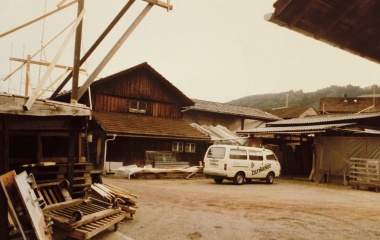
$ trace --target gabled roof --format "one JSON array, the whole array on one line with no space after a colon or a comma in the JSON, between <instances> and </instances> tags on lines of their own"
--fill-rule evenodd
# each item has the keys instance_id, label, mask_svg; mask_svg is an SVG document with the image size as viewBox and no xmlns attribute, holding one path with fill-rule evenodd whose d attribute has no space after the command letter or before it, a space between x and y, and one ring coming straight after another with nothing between
<instances>
[{"instance_id":1,"label":"gabled roof","mask_svg":"<svg viewBox=\"0 0 380 240\"><path fill-rule=\"evenodd\" d=\"M248 119L269 120L273 121L275 120L279 120L280 118L271 114L255 108L246 107L228 104L195 99L192 99L196 105L186 108L186 110L200 111L231 115L248 118Z\"/></svg>"},{"instance_id":2,"label":"gabled roof","mask_svg":"<svg viewBox=\"0 0 380 240\"><path fill-rule=\"evenodd\" d=\"M319 108L320 112L335 113L333 112L346 113L370 112L380 112L380 98L364 97L346 98L348 97L337 97L335 98L330 97L326 98L320 98Z\"/></svg>"},{"instance_id":3,"label":"gabled roof","mask_svg":"<svg viewBox=\"0 0 380 240\"><path fill-rule=\"evenodd\" d=\"M380 1L376 0L320 0L316 1L308 0L278 0L274 3L275 13L264 16L266 20L326 43L378 63L380 62L380 29L379 25L380 21Z\"/></svg>"},{"instance_id":4,"label":"gabled roof","mask_svg":"<svg viewBox=\"0 0 380 240\"><path fill-rule=\"evenodd\" d=\"M100 112L94 111L93 116L95 120L103 129L108 134L115 134L123 136L134 137L164 138L177 139L202 140L210 140L210 137L201 133L191 126L188 123L181 119L176 119L152 117L139 114L111 113L113 112Z\"/></svg>"},{"instance_id":5,"label":"gabled roof","mask_svg":"<svg viewBox=\"0 0 380 240\"><path fill-rule=\"evenodd\" d=\"M116 79L134 72L139 70L143 70L148 72L150 73L157 78L158 82L159 81L165 86L176 94L177 94L179 100L181 100L185 106L194 105L194 102L165 78L146 62L140 64L122 71L100 79L95 81L91 84L91 88L101 87L103 85L115 80ZM55 98L61 99L67 97L66 95L70 94L72 92L70 91L59 95Z\"/></svg>"},{"instance_id":6,"label":"gabled roof","mask_svg":"<svg viewBox=\"0 0 380 240\"><path fill-rule=\"evenodd\" d=\"M313 107L301 106L297 107L294 107L282 108L267 110L265 111L267 112L274 115L278 116L280 118L284 119L288 119L295 118L304 117L303 115L308 111L310 110L316 114L313 115L317 115L318 114Z\"/></svg>"}]
</instances>

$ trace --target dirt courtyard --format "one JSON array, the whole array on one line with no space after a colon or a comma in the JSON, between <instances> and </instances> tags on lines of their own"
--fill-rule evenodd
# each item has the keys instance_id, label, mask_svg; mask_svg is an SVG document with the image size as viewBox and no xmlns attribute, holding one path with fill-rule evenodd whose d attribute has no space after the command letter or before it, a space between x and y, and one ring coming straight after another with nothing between
<instances>
[{"instance_id":1,"label":"dirt courtyard","mask_svg":"<svg viewBox=\"0 0 380 240\"><path fill-rule=\"evenodd\" d=\"M139 206L133 220L124 220L119 224L118 231L114 232L111 228L97 235L92 239L110 239L114 240L123 239L188 239L192 240L201 239L324 239L380 239L380 193L362 190L355 190L348 187L331 186L308 182L290 180L276 179L274 184L270 185L258 182L237 186L226 180L221 184L215 184L212 179L201 178L188 180L182 179L159 179L155 180L110 178L103 178L103 182L123 188L138 196L138 202Z\"/></svg>"}]
</instances>

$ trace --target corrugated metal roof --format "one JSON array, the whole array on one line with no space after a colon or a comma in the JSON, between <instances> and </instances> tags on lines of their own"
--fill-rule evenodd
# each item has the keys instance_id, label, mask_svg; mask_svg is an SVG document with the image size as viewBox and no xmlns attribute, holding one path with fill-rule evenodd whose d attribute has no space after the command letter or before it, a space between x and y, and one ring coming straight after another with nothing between
<instances>
[{"instance_id":1,"label":"corrugated metal roof","mask_svg":"<svg viewBox=\"0 0 380 240\"><path fill-rule=\"evenodd\" d=\"M210 140L210 137L198 131L182 119L160 118L147 116L139 114L114 113L110 112L100 112L94 111L93 116L96 121L104 130L108 134L116 134L128 136L162 138L184 139L201 140Z\"/></svg>"},{"instance_id":2,"label":"corrugated metal roof","mask_svg":"<svg viewBox=\"0 0 380 240\"><path fill-rule=\"evenodd\" d=\"M272 126L287 125L305 125L310 124L327 123L331 123L341 121L348 121L367 118L380 117L380 113L363 113L359 114L345 114L335 115L337 114L331 115L327 114L327 115L312 116L304 118L300 118L283 120L267 123L268 127Z\"/></svg>"},{"instance_id":3,"label":"corrugated metal roof","mask_svg":"<svg viewBox=\"0 0 380 240\"><path fill-rule=\"evenodd\" d=\"M231 131L225 127L220 125L214 126L199 125L195 123L190 124L199 131L210 136L212 141L222 141L232 143L236 143L240 145L243 145L246 137L243 137L237 134L233 131Z\"/></svg>"},{"instance_id":4,"label":"corrugated metal roof","mask_svg":"<svg viewBox=\"0 0 380 240\"><path fill-rule=\"evenodd\" d=\"M246 107L234 105L224 103L220 103L202 100L195 99L191 99L195 102L195 105L187 108L188 110L192 110L210 112L240 116L241 116L252 119L272 120L279 120L280 118L276 116L258 109L249 107Z\"/></svg>"},{"instance_id":5,"label":"corrugated metal roof","mask_svg":"<svg viewBox=\"0 0 380 240\"><path fill-rule=\"evenodd\" d=\"M243 130L237 131L237 133L242 134L246 134L265 133L274 133L281 134L290 133L294 134L301 133L309 133L322 132L328 129L332 129L341 127L356 124L354 123L343 123L341 124L331 124L319 125L297 126L275 127L265 127L248 130Z\"/></svg>"}]
</instances>

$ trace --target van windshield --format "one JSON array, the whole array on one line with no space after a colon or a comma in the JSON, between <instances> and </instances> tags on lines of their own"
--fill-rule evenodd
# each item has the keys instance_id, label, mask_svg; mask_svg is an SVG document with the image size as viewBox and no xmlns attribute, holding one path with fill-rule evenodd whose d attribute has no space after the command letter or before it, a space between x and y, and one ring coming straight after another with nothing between
<instances>
[{"instance_id":1,"label":"van windshield","mask_svg":"<svg viewBox=\"0 0 380 240\"><path fill-rule=\"evenodd\" d=\"M225 156L226 149L223 147L213 147L211 148L210 148L207 154L207 157L210 158L224 158Z\"/></svg>"}]
</instances>

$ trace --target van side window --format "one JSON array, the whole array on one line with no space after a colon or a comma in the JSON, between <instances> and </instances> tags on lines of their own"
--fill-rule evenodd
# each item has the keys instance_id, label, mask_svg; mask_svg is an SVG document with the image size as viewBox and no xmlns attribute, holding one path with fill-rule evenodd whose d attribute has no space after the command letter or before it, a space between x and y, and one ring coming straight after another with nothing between
<instances>
[{"instance_id":1,"label":"van side window","mask_svg":"<svg viewBox=\"0 0 380 240\"><path fill-rule=\"evenodd\" d=\"M225 153L226 149L223 147L214 147L210 148L207 154L207 158L219 158L223 159L225 157Z\"/></svg>"},{"instance_id":2,"label":"van side window","mask_svg":"<svg viewBox=\"0 0 380 240\"><path fill-rule=\"evenodd\" d=\"M269 160L273 160L277 161L277 159L275 155L273 154L268 154L270 155L266 155L266 159Z\"/></svg>"},{"instance_id":3,"label":"van side window","mask_svg":"<svg viewBox=\"0 0 380 240\"><path fill-rule=\"evenodd\" d=\"M234 159L247 160L247 154L246 150L236 149L231 149L230 152L230 159Z\"/></svg>"},{"instance_id":4,"label":"van side window","mask_svg":"<svg viewBox=\"0 0 380 240\"><path fill-rule=\"evenodd\" d=\"M257 160L262 161L263 159L263 153L260 151L249 151L249 159L252 160Z\"/></svg>"}]
</instances>

